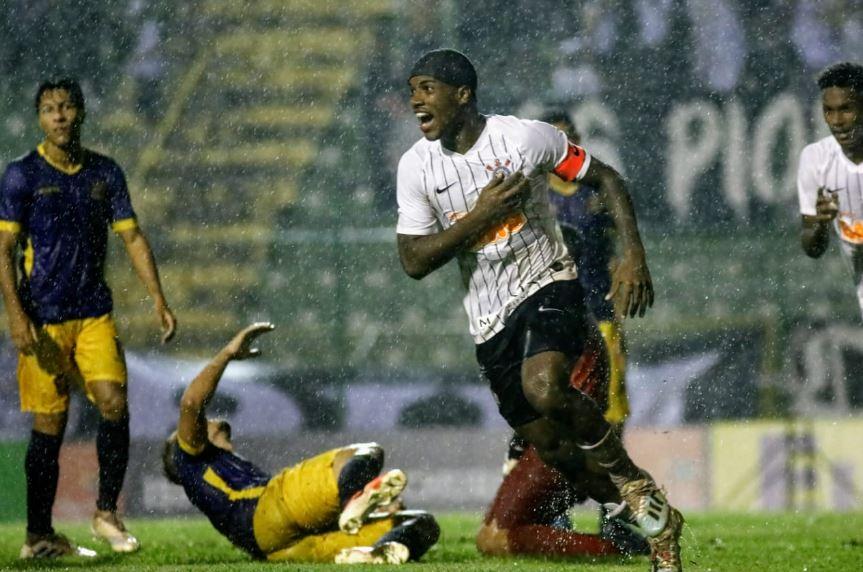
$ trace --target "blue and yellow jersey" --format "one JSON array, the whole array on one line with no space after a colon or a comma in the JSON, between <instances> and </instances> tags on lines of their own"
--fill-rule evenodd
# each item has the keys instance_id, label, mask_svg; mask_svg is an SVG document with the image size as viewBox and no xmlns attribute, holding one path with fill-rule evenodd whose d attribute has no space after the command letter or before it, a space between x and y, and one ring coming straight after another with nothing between
<instances>
[{"instance_id":1,"label":"blue and yellow jersey","mask_svg":"<svg viewBox=\"0 0 863 572\"><path fill-rule=\"evenodd\" d=\"M579 280L584 290L587 303L590 310L600 321L611 320L613 316L613 304L604 299L611 286L609 264L614 253L613 236L614 223L612 218L602 203L598 189L581 183L568 183L552 176L550 180L550 201L556 213L556 217L559 222L574 228L579 238L580 246L576 259Z\"/></svg>"},{"instance_id":2,"label":"blue and yellow jersey","mask_svg":"<svg viewBox=\"0 0 863 572\"><path fill-rule=\"evenodd\" d=\"M30 318L38 324L52 323L95 317L109 313L112 308L111 293L104 279L104 265L109 224L116 232L136 227L136 221L123 172L112 159L91 151L85 151L81 165L66 169L49 161L40 147L8 165L0 183L0 230L19 233L24 250L21 266L20 295Z\"/></svg>"},{"instance_id":3,"label":"blue and yellow jersey","mask_svg":"<svg viewBox=\"0 0 863 572\"><path fill-rule=\"evenodd\" d=\"M174 452L174 458L181 484L193 505L206 515L216 529L238 547L259 558L265 556L259 547L254 534L254 515L260 498L271 476L250 462L230 452L208 444L198 452L178 440Z\"/></svg>"}]
</instances>

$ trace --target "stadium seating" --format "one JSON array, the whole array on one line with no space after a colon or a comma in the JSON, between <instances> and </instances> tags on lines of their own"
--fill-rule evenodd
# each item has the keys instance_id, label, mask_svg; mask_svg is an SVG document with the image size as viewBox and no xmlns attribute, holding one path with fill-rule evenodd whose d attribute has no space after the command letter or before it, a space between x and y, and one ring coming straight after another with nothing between
<instances>
[{"instance_id":1,"label":"stadium seating","mask_svg":"<svg viewBox=\"0 0 863 572\"><path fill-rule=\"evenodd\" d=\"M206 18L207 37L185 37L195 46L181 59L170 53L172 64L162 121L154 127L135 119L128 87L119 86L115 111L107 114L97 133L106 151L122 142L132 149L128 157L117 157L126 165L135 204L156 252L167 293L182 325L177 347L184 353L199 353L229 335L238 323L270 312L265 299L286 295L283 291L263 294L274 249L270 247L285 212L308 212L307 221L326 216L325 191L311 186L308 172L327 151L321 141L337 120L339 104L365 73L364 53L373 39L375 19L389 12L391 3L378 0L339 4L301 0L240 3L221 0L202 0L198 8ZM150 303L125 264L113 264L111 278L121 327L130 346L149 344L156 337ZM310 308L306 314L310 327L326 332L329 317ZM177 38L168 36L165 45L174 46Z\"/></svg>"}]
</instances>

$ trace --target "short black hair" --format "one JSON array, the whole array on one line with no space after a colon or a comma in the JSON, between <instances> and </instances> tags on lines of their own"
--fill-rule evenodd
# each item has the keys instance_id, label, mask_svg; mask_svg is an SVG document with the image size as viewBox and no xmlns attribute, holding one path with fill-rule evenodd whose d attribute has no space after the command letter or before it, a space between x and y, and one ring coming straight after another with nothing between
<instances>
[{"instance_id":1,"label":"short black hair","mask_svg":"<svg viewBox=\"0 0 863 572\"><path fill-rule=\"evenodd\" d=\"M41 82L37 90L34 103L35 109L38 115L42 95L46 92L61 89L68 92L73 103L82 111L85 109L85 99L79 83L76 79L70 78L65 78L57 80L48 80Z\"/></svg>"},{"instance_id":2,"label":"short black hair","mask_svg":"<svg viewBox=\"0 0 863 572\"><path fill-rule=\"evenodd\" d=\"M834 64L826 68L820 72L817 78L817 82L819 89L823 90L831 87L848 88L852 89L858 96L863 96L863 65L847 61Z\"/></svg>"},{"instance_id":3,"label":"short black hair","mask_svg":"<svg viewBox=\"0 0 863 572\"><path fill-rule=\"evenodd\" d=\"M478 82L477 74L474 65L466 55L456 50L445 48L430 51L421 56L414 64L409 74L409 78L420 75L428 75L446 84L456 87L467 86L471 91L471 99L476 101L476 93Z\"/></svg>"}]
</instances>

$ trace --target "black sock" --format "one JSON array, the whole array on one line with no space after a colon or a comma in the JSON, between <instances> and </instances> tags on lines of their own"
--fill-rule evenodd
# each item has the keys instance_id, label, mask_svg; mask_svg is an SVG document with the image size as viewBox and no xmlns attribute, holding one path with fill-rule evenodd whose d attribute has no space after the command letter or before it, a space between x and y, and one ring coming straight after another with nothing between
<instances>
[{"instance_id":1,"label":"black sock","mask_svg":"<svg viewBox=\"0 0 863 572\"><path fill-rule=\"evenodd\" d=\"M432 515L424 511L404 511L397 513L395 517L398 524L375 542L375 546L388 542L396 541L408 547L411 560L417 560L432 546L437 542L440 532L439 526Z\"/></svg>"},{"instance_id":2,"label":"black sock","mask_svg":"<svg viewBox=\"0 0 863 572\"><path fill-rule=\"evenodd\" d=\"M581 447L587 457L593 460L600 466L606 469L611 480L618 489L628 482L649 476L636 466L628 455L619 436L610 426L604 437L594 444Z\"/></svg>"},{"instance_id":3,"label":"black sock","mask_svg":"<svg viewBox=\"0 0 863 572\"><path fill-rule=\"evenodd\" d=\"M101 511L115 511L122 486L129 458L129 420L128 415L124 415L119 421L111 421L101 418L98 425L96 445L99 468L99 492L97 502L97 509Z\"/></svg>"},{"instance_id":4,"label":"black sock","mask_svg":"<svg viewBox=\"0 0 863 572\"><path fill-rule=\"evenodd\" d=\"M379 475L384 463L384 456L383 449L376 447L371 447L364 451L358 452L341 468L337 482L340 502L343 507L357 492L362 490L365 485Z\"/></svg>"},{"instance_id":5,"label":"black sock","mask_svg":"<svg viewBox=\"0 0 863 572\"><path fill-rule=\"evenodd\" d=\"M25 459L25 468L27 503L27 529L28 533L40 535L50 534L54 532L52 525L52 509L56 494L59 475L59 454L62 441L62 437L43 433L33 430L31 436Z\"/></svg>"}]
</instances>

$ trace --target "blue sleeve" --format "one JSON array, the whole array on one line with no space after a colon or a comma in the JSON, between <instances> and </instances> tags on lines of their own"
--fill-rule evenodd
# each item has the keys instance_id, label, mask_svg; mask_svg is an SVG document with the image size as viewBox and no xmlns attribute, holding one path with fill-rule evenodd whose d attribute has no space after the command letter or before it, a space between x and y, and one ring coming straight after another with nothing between
<instances>
[{"instance_id":1,"label":"blue sleeve","mask_svg":"<svg viewBox=\"0 0 863 572\"><path fill-rule=\"evenodd\" d=\"M7 167L0 182L0 230L15 232L20 231L21 225L25 220L32 192L29 187L23 165L17 162L13 162Z\"/></svg>"},{"instance_id":2,"label":"blue sleeve","mask_svg":"<svg viewBox=\"0 0 863 572\"><path fill-rule=\"evenodd\" d=\"M123 230L117 226L119 222L121 227L134 226L136 216L134 212L129 194L125 176L121 168L115 164L112 163L108 179L111 220L115 230Z\"/></svg>"}]
</instances>

